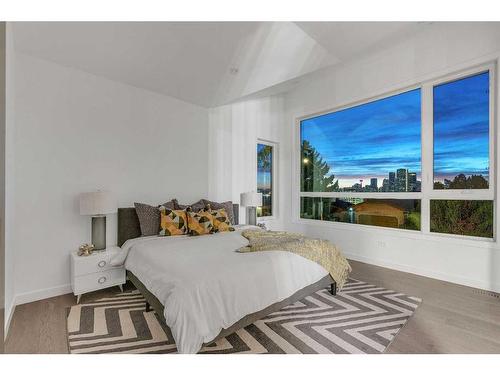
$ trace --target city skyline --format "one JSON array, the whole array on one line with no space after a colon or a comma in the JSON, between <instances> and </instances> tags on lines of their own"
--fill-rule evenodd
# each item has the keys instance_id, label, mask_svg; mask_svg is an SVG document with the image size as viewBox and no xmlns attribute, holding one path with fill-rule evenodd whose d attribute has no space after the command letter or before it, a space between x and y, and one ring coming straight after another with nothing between
<instances>
[{"instance_id":1,"label":"city skyline","mask_svg":"<svg viewBox=\"0 0 500 375\"><path fill-rule=\"evenodd\" d=\"M389 172L404 168L416 173L417 179L421 181L421 95L420 88L343 110L319 116L301 121L301 141L307 140L318 152L330 168L329 174L333 174L338 181L340 188L348 188L362 180L369 184L371 178L378 178L378 188ZM452 180L457 174L474 175L481 175L488 181L489 149L489 77L487 72L470 77L437 86L434 90L434 181Z\"/></svg>"},{"instance_id":2,"label":"city skyline","mask_svg":"<svg viewBox=\"0 0 500 375\"><path fill-rule=\"evenodd\" d=\"M416 173L404 168L399 168L395 171L391 171L387 175L380 178L376 177L373 177L366 179L355 180L353 184L349 186L339 186L339 191L357 191L372 192L376 191L385 192L417 192L421 191L421 181L419 177Z\"/></svg>"}]
</instances>

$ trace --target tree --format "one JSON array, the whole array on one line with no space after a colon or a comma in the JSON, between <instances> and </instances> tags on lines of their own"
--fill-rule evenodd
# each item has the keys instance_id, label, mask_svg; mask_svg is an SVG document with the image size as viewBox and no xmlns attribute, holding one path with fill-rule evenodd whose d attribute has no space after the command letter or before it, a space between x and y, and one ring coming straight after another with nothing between
<instances>
[{"instance_id":1,"label":"tree","mask_svg":"<svg viewBox=\"0 0 500 375\"><path fill-rule=\"evenodd\" d=\"M272 177L271 175L273 166L272 165L272 153L273 147L269 145L259 144L257 150L257 158L258 176L259 174L258 183L258 192L263 193L261 210L259 215L264 216L271 216L272 212ZM262 186L259 184L262 183Z\"/></svg>"},{"instance_id":2,"label":"tree","mask_svg":"<svg viewBox=\"0 0 500 375\"><path fill-rule=\"evenodd\" d=\"M489 186L488 181L481 175L473 175L468 178L468 180L469 188L474 189L487 189Z\"/></svg>"},{"instance_id":3,"label":"tree","mask_svg":"<svg viewBox=\"0 0 500 375\"><path fill-rule=\"evenodd\" d=\"M272 157L272 148L271 146L263 145L265 146L261 147L257 154L257 158L258 168L262 170L269 170L271 169Z\"/></svg>"},{"instance_id":4,"label":"tree","mask_svg":"<svg viewBox=\"0 0 500 375\"><path fill-rule=\"evenodd\" d=\"M463 174L458 174L460 175L455 176L453 180L449 185L449 189L466 189L468 184L468 180L466 176Z\"/></svg>"},{"instance_id":5,"label":"tree","mask_svg":"<svg viewBox=\"0 0 500 375\"><path fill-rule=\"evenodd\" d=\"M493 206L492 201L466 200L435 200L431 202L431 232L456 234L483 237L493 237Z\"/></svg>"},{"instance_id":6,"label":"tree","mask_svg":"<svg viewBox=\"0 0 500 375\"><path fill-rule=\"evenodd\" d=\"M434 189L445 189L445 185L441 182L439 181L435 181L434 184Z\"/></svg>"},{"instance_id":7,"label":"tree","mask_svg":"<svg viewBox=\"0 0 500 375\"><path fill-rule=\"evenodd\" d=\"M302 143L301 152L301 191L308 192L327 192L336 191L340 188L338 182L333 174L329 175L330 168L327 162L323 160L322 156L319 153L308 141L304 140Z\"/></svg>"},{"instance_id":8,"label":"tree","mask_svg":"<svg viewBox=\"0 0 500 375\"><path fill-rule=\"evenodd\" d=\"M431 203L431 231L435 232L475 236L482 237L493 237L493 206L491 201L469 200L433 200ZM434 182L434 189L487 189L489 184L487 180L481 175L472 175L466 178L465 174L459 174L451 181L446 179L444 184L438 181Z\"/></svg>"},{"instance_id":9,"label":"tree","mask_svg":"<svg viewBox=\"0 0 500 375\"><path fill-rule=\"evenodd\" d=\"M472 175L467 177L463 174L459 174L451 181L445 179L445 184L438 181L434 182L434 189L487 189L489 185L487 180L481 175Z\"/></svg>"}]
</instances>

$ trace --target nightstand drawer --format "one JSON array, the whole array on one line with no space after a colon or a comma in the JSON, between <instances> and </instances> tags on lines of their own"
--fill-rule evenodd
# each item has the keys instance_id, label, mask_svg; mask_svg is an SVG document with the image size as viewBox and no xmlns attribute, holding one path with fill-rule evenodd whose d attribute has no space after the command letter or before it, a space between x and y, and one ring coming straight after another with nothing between
<instances>
[{"instance_id":1,"label":"nightstand drawer","mask_svg":"<svg viewBox=\"0 0 500 375\"><path fill-rule=\"evenodd\" d=\"M120 285L125 283L125 269L122 267L100 272L75 277L73 281L73 291L75 295L81 294L92 291L102 289L116 285Z\"/></svg>"},{"instance_id":2,"label":"nightstand drawer","mask_svg":"<svg viewBox=\"0 0 500 375\"><path fill-rule=\"evenodd\" d=\"M85 257L75 257L74 260L75 264L73 270L75 277L104 271L116 268L116 266L111 266L110 263L111 258L117 254L115 252L109 253L101 252L103 253L95 253L89 256Z\"/></svg>"}]
</instances>

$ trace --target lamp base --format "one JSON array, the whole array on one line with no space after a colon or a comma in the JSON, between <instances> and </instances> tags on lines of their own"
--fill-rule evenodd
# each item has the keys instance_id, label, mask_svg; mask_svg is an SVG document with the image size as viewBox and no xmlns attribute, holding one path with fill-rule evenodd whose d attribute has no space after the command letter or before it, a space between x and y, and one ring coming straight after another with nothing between
<instances>
[{"instance_id":1,"label":"lamp base","mask_svg":"<svg viewBox=\"0 0 500 375\"><path fill-rule=\"evenodd\" d=\"M105 250L106 248L106 216L100 216L96 217L92 217L92 243L94 246L94 251Z\"/></svg>"},{"instance_id":2,"label":"lamp base","mask_svg":"<svg viewBox=\"0 0 500 375\"><path fill-rule=\"evenodd\" d=\"M256 216L256 207L248 206L250 207L247 207L246 217L247 225L257 225Z\"/></svg>"}]
</instances>

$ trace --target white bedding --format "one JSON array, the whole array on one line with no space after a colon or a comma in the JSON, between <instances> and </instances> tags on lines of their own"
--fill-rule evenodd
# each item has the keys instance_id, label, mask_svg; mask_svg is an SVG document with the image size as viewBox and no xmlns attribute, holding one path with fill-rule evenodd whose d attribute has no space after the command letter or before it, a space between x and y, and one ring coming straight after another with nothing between
<instances>
[{"instance_id":1,"label":"white bedding","mask_svg":"<svg viewBox=\"0 0 500 375\"><path fill-rule=\"evenodd\" d=\"M203 344L214 339L223 328L227 328L248 314L259 311L274 303L289 297L299 290L321 279L329 273L318 264L295 254L283 251L272 251L249 253L239 253L234 250L248 244L247 240L237 231L194 237L183 236L161 237L143 237L129 240L122 246L123 252L111 262L116 265L123 264L152 292L165 307L164 313L167 325L170 327L178 349L179 353L197 353Z\"/></svg>"}]
</instances>

